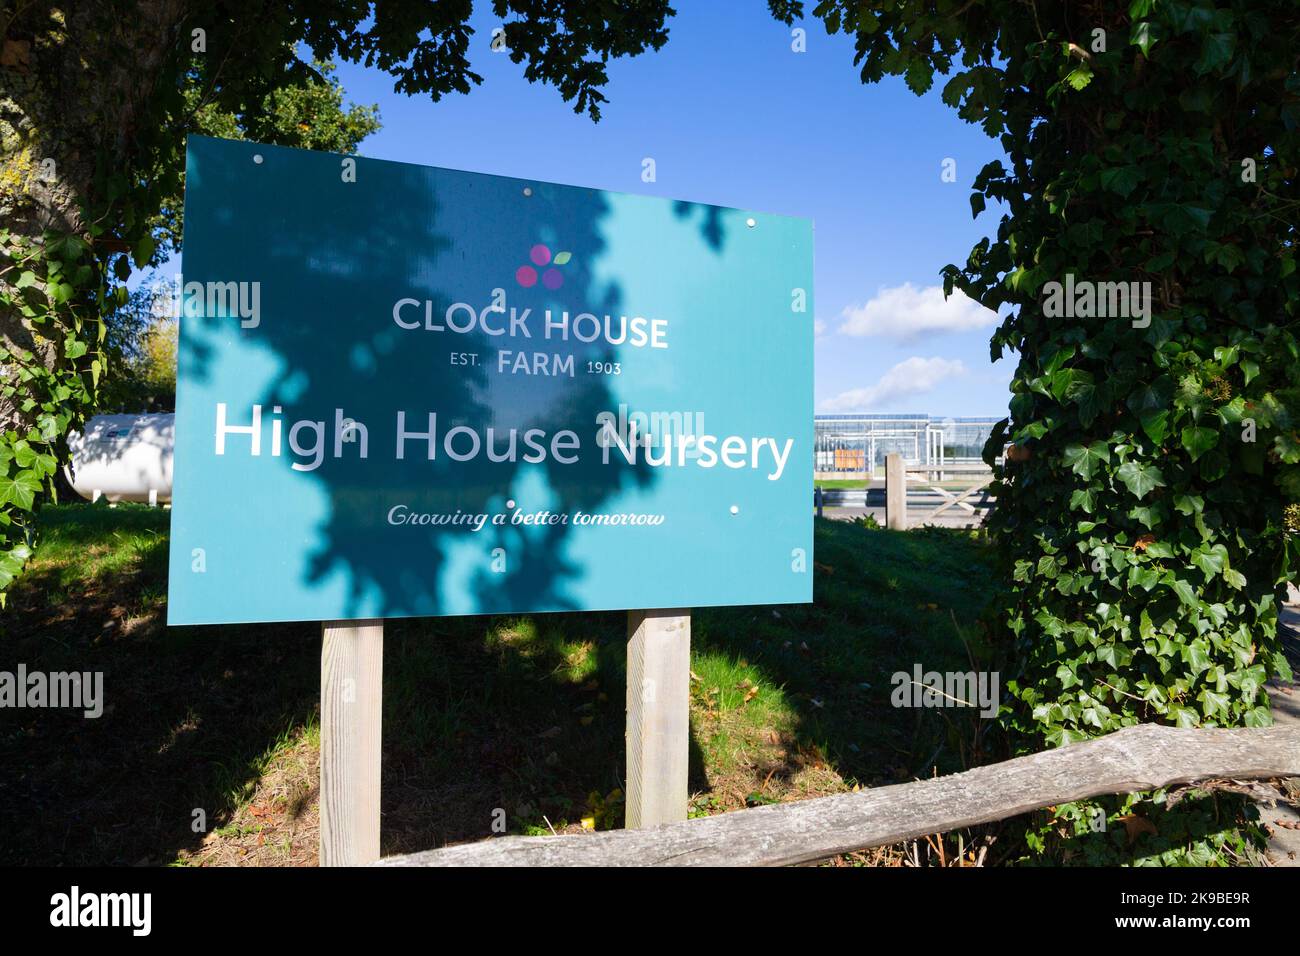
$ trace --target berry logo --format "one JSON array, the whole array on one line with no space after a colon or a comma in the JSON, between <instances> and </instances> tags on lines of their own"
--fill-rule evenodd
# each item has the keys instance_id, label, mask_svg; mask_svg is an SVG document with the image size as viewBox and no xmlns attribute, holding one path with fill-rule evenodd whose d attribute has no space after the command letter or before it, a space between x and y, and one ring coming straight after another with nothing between
<instances>
[{"instance_id":1,"label":"berry logo","mask_svg":"<svg viewBox=\"0 0 1300 956\"><path fill-rule=\"evenodd\" d=\"M532 246L529 255L532 265L525 264L516 271L516 279L520 286L530 289L539 282L539 269L548 266L540 275L540 281L545 288L554 291L563 285L563 275L558 267L563 266L571 260L571 253L567 251L556 253L553 258L550 249L544 243Z\"/></svg>"}]
</instances>

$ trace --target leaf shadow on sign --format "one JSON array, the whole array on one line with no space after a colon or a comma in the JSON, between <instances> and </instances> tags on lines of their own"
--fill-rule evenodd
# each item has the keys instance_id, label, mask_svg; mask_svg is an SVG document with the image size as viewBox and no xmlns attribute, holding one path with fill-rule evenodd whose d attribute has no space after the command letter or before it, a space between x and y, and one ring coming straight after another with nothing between
<instances>
[{"instance_id":1,"label":"leaf shadow on sign","mask_svg":"<svg viewBox=\"0 0 1300 956\"><path fill-rule=\"evenodd\" d=\"M724 207L679 200L673 202L673 214L680 219L694 219L698 211L700 218L699 229L702 237L713 252L720 253L725 243L725 231L723 223Z\"/></svg>"},{"instance_id":2,"label":"leaf shadow on sign","mask_svg":"<svg viewBox=\"0 0 1300 956\"><path fill-rule=\"evenodd\" d=\"M590 512L624 489L652 484L652 468L595 454L596 415L615 406L606 376L586 373L587 362L619 362L621 347L540 336L546 307L621 318L622 294L616 281L597 282L594 272L607 245L601 229L609 204L595 191L542 186L526 197L520 184L390 163L381 177L362 163L356 183L341 183L332 157L298 157L297 171L320 182L258 188L230 163L202 169L206 195L233 198L208 213L203 262L230 274L185 277L197 281L260 277L262 319L239 337L267 354L276 370L258 400L264 413L282 407L285 454L257 467L287 470L319 463L295 478L292 502L259 500L260 487L248 487L249 504L273 532L280 508L315 508L320 516L301 581L303 589L345 593L346 617L389 617L534 609L559 612L581 606L566 586L585 570L565 553L573 525L495 526L491 517L518 511ZM205 334L182 336L184 374L204 382L212 369L211 335L229 334L234 318L213 314L202 319ZM553 437L562 429L573 429L582 445L575 463L558 462ZM507 326L511 309L530 310L531 339L490 334ZM542 429L543 462L526 462L529 430ZM562 297L537 277L545 265L560 278ZM250 219L266 228L267 242L247 242ZM405 413L403 459L397 462L397 412ZM251 409L230 407L231 423L250 422ZM274 544L292 564L301 545ZM268 150L263 169L275 170L281 151ZM482 521L481 525L421 523L460 518ZM515 460L493 463L487 457L510 449ZM312 223L311 228L272 229L283 222ZM534 270L531 284L519 277L520 266ZM434 431L436 443L410 435ZM467 256L465 235L478 236Z\"/></svg>"},{"instance_id":3,"label":"leaf shadow on sign","mask_svg":"<svg viewBox=\"0 0 1300 956\"><path fill-rule=\"evenodd\" d=\"M456 708L430 700L430 659L457 673L447 654L466 653L483 640L484 619L402 620L446 611L571 610L580 606L567 587L584 569L567 551L573 525L386 526L386 516L399 504L408 514L494 514L523 497L554 512L594 511L623 489L650 487L654 469L594 451L596 414L618 408L606 375L585 373L587 363L627 362L618 346L542 338L548 370L568 364L573 376L540 375L530 354L527 371L513 371L517 344L488 333L481 322L465 333L425 328L448 325L448 308L463 301L481 310L504 288L506 312L491 322L505 324L511 308L531 308L534 342L547 304L620 320L624 299L617 281L597 280L609 207L598 192L538 187L509 220L489 220L475 196L435 191L426 169L401 166L400 183L368 190L365 163L355 184L338 185L336 167L326 159L318 189L258 190L235 169L219 164L203 171L206 195L237 197L231 207L210 209L203 256L191 255L188 281L261 281L261 318L254 329L235 331L237 317L219 309L193 320L181 341L182 377L201 384L229 375L212 343L217 335L234 335L254 346L274 373L255 399L266 416L281 408L283 456L268 460L265 440L258 475L293 473L299 495L319 502L320 514L300 582L307 587L345 586L349 614L387 618L386 709L402 704L385 723L410 726L410 734L387 734L385 751L419 739L439 754L456 754L456 773L465 774L465 759L446 739L455 732ZM387 751L383 812L390 821L419 812L421 829L451 841L483 835L482 799L462 807L441 797L427 802L411 794L440 794L448 767L421 761L401 789L390 787ZM488 428L497 429L499 451L509 429L576 430L583 444L577 463L562 464L552 455L534 464L449 460L444 436L453 428L469 429L486 443ZM548 650L540 660L516 660L518 652L502 641L498 648L515 675L489 692L498 715L522 697L539 698L526 708L546 724L523 731L530 738L569 718L577 689L560 679L540 681L535 666L559 667L566 655ZM622 735L598 742L568 736L537 744L573 768L564 781L600 777L602 789L616 788L622 774ZM252 483L242 494L272 537L264 544L296 563L302 543L275 540L276 513L297 501L263 500ZM522 284L516 270L534 260L538 244L562 272L563 299ZM423 440L408 439L405 458L377 484L375 466L394 459L396 411L404 411L406 432L427 432L431 412L439 437L433 461ZM621 707L622 657L603 648L592 659L604 703ZM450 237L481 226L497 256L487 264L467 260ZM508 726L489 733L499 757L536 762L504 741L515 736ZM692 780L703 779L701 752L692 740ZM242 426L251 420L251 410L231 408L229 422ZM477 356L476 364L450 365L449 354ZM413 299L401 314L406 328L393 318L394 302ZM311 230L275 228L278 223L307 221ZM291 469L316 461L316 446L324 450L319 465L306 472ZM287 284L282 277L306 272L308 281ZM455 448L469 450L469 432L461 432ZM278 151L266 149L266 167L274 167ZM528 771L521 765L508 772L514 780ZM482 780L455 784L463 792ZM339 416L353 425L338 433ZM270 241L248 242L250 231ZM555 769L543 761L542 779Z\"/></svg>"}]
</instances>

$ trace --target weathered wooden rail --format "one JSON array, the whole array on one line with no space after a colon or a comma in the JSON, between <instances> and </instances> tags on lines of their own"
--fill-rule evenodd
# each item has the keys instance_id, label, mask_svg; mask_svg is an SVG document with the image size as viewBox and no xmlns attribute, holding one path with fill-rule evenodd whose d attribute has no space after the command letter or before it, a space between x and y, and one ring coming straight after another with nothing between
<instances>
[{"instance_id":1,"label":"weathered wooden rail","mask_svg":"<svg viewBox=\"0 0 1300 956\"><path fill-rule=\"evenodd\" d=\"M1141 724L1089 741L947 776L894 786L739 811L644 829L548 837L502 837L380 860L380 866L765 866L807 863L848 852L995 821L1040 808L1105 794L1125 793L1217 779L1267 779L1300 775L1300 735L1294 728L1230 729L1183 729Z\"/></svg>"}]
</instances>

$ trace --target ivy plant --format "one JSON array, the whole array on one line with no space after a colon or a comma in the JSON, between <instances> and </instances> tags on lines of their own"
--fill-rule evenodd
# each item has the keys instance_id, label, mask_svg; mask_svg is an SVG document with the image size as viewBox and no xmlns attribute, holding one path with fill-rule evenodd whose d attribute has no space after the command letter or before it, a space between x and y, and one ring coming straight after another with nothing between
<instances>
[{"instance_id":1,"label":"ivy plant","mask_svg":"<svg viewBox=\"0 0 1300 956\"><path fill-rule=\"evenodd\" d=\"M944 283L1007 315L991 341L991 358L1017 355L1008 414L984 450L997 475L991 524L1003 581L986 622L1003 652L1007 697L1002 716L1013 752L1064 745L1145 721L1189 727L1263 726L1271 723L1264 682L1290 673L1277 641L1279 603L1294 572L1295 501L1300 497L1300 359L1295 238L1300 211L1296 166L1300 103L1300 14L1292 0L1079 0L935 0L868 3L822 0L811 10L830 30L852 33L864 83L894 74L920 95L940 82L943 101L998 140L1008 160L989 163L973 178L972 212L1003 205L995 234L977 243L966 262L943 269ZM788 23L805 12L803 3L772 0L772 12Z\"/></svg>"}]
</instances>

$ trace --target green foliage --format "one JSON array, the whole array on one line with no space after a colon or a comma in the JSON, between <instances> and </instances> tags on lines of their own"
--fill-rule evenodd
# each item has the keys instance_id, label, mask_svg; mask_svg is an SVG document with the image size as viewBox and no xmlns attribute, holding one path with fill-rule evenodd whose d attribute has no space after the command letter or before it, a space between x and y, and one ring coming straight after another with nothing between
<instances>
[{"instance_id":1,"label":"green foliage","mask_svg":"<svg viewBox=\"0 0 1300 956\"><path fill-rule=\"evenodd\" d=\"M115 1L62 9L46 3L26 4L0 17L1 38L14 61L4 66L7 108L0 122L3 157L0 206L14 225L0 233L0 428L0 523L0 598L31 555L34 511L53 491L54 470L66 457L66 437L100 401L125 405L135 384L115 374L115 387L97 400L101 375L129 367L105 340L105 316L129 303L125 283L134 268L157 265L177 248L180 234L186 133L194 132L347 153L379 125L375 107L343 107L343 94L329 64L336 59L378 67L393 76L397 91L439 98L482 81L468 66L470 2L371 5L302 0L269 6L253 0L213 0L201 9L178 3L161 12ZM663 46L672 10L665 0L641 0L595 5L579 0L493 0L512 61L526 64L527 79L555 85L576 110L598 120L608 60ZM77 102L68 77L83 78L95 92L93 106ZM34 158L49 157L59 172L48 180ZM31 227L32 223L62 223L64 232Z\"/></svg>"},{"instance_id":2,"label":"green foliage","mask_svg":"<svg viewBox=\"0 0 1300 956\"><path fill-rule=\"evenodd\" d=\"M624 818L624 796L622 790L617 788L604 795L597 791L590 791L587 801L587 815L582 822L585 829L602 830L618 829L622 826Z\"/></svg>"},{"instance_id":3,"label":"green foliage","mask_svg":"<svg viewBox=\"0 0 1300 956\"><path fill-rule=\"evenodd\" d=\"M1027 854L1019 862L1032 864L1044 857L1073 865L1094 866L1113 864L1117 858L1131 861L1134 866L1193 866L1254 865L1259 858L1258 847L1265 839L1258 823L1258 810L1252 805L1243 805L1240 797L1232 794L1192 791L1173 798L1164 790L1148 795L1132 794L1061 805L1034 821L1026 833ZM1168 812L1177 799L1177 812Z\"/></svg>"},{"instance_id":4,"label":"green foliage","mask_svg":"<svg viewBox=\"0 0 1300 956\"><path fill-rule=\"evenodd\" d=\"M8 584L22 569L34 547L33 517L43 499L54 497L56 467L66 459L66 437L95 407L126 411L170 409L175 399L175 327L153 316L154 286L128 293L125 283L133 267L155 265L178 247L183 183L183 137L163 137L156 130L143 138L156 144L145 151L147 172L135 182L124 168L109 173L110 157L101 157L94 198L85 196L85 235L50 232L37 240L8 232L0 233L0 310L19 314L28 348L0 348L5 371L0 391L19 411L18 424L0 435L0 607ZM174 100L180 111L169 122L187 118L190 130L241 139L250 128L270 142L349 151L379 126L375 107L342 107L343 94L328 64L317 64L318 73L265 95L262 109L245 118L220 110L206 99L197 70L184 73Z\"/></svg>"},{"instance_id":5,"label":"green foliage","mask_svg":"<svg viewBox=\"0 0 1300 956\"><path fill-rule=\"evenodd\" d=\"M999 201L1008 207L993 238L977 243L964 266L944 269L946 291L957 287L990 308L1014 307L992 339L992 358L1019 353L1009 412L984 451L991 464L1011 440L1028 454L998 467L992 523L1004 584L988 622L1006 650L1009 694L1001 716L1016 750L1058 746L1143 721L1194 727L1270 724L1264 681L1289 672L1277 640L1278 604L1293 570L1295 514L1284 509L1300 495L1300 369L1294 239L1299 207L1295 163L1300 111L1300 17L1292 0L1136 0L1132 3L1024 4L1007 0L861 4L847 0L821 0L814 10L830 30L853 32L863 81L899 75L918 93L944 74L943 100L1000 141L1011 167L993 161L974 177L973 211ZM1150 282L1148 315L1067 318L1045 309L1047 283ZM804 11L798 2L775 2L771 9L787 22Z\"/></svg>"},{"instance_id":6,"label":"green foliage","mask_svg":"<svg viewBox=\"0 0 1300 956\"><path fill-rule=\"evenodd\" d=\"M89 245L77 237L50 234L31 240L0 229L0 309L18 314L27 333L25 343L0 344L0 358L6 373L0 381L0 396L19 413L13 426L0 433L0 607L4 607L6 586L20 573L30 557L34 543L33 515L39 499L54 493L54 477L65 450L64 436L91 401L104 365L99 345L105 327L95 319L107 293Z\"/></svg>"},{"instance_id":7,"label":"green foliage","mask_svg":"<svg viewBox=\"0 0 1300 956\"><path fill-rule=\"evenodd\" d=\"M346 154L354 153L363 140L381 127L377 105L345 104L342 86L334 75L335 64L317 61L312 67L315 75L308 75L302 82L272 90L263 97L260 109L238 114L222 107L209 96L199 74L193 73L187 76L182 99L192 132L221 138L253 141L297 148ZM151 225L156 246L153 258L157 260L179 250L182 223L184 179L181 175L172 194L163 198L161 213Z\"/></svg>"},{"instance_id":8,"label":"green foliage","mask_svg":"<svg viewBox=\"0 0 1300 956\"><path fill-rule=\"evenodd\" d=\"M178 338L178 322L170 313L169 285L165 283L148 282L132 290L125 304L104 315L106 331L104 346L107 368L96 401L96 411L109 413L167 412L174 411Z\"/></svg>"}]
</instances>

